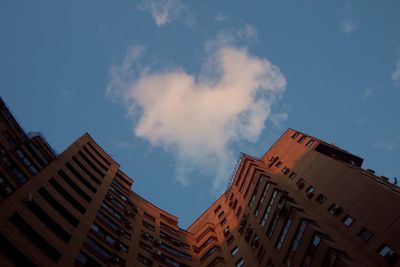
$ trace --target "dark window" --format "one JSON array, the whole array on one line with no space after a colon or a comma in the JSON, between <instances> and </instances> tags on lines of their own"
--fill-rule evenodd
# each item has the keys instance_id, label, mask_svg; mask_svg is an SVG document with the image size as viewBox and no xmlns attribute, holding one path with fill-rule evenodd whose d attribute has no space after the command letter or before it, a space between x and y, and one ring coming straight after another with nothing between
<instances>
[{"instance_id":1,"label":"dark window","mask_svg":"<svg viewBox=\"0 0 400 267\"><path fill-rule=\"evenodd\" d=\"M89 141L87 144L101 159L109 166L112 164L96 149Z\"/></svg>"},{"instance_id":2,"label":"dark window","mask_svg":"<svg viewBox=\"0 0 400 267\"><path fill-rule=\"evenodd\" d=\"M221 208L221 205L218 205L216 209L215 207L214 213L216 214Z\"/></svg>"},{"instance_id":3,"label":"dark window","mask_svg":"<svg viewBox=\"0 0 400 267\"><path fill-rule=\"evenodd\" d=\"M299 135L299 132L295 132L291 137L292 139L296 139Z\"/></svg>"},{"instance_id":4,"label":"dark window","mask_svg":"<svg viewBox=\"0 0 400 267\"><path fill-rule=\"evenodd\" d=\"M107 211L114 219L118 220L122 220L123 216L122 214L115 209L113 208L105 202L103 201L101 205L101 207Z\"/></svg>"},{"instance_id":5,"label":"dark window","mask_svg":"<svg viewBox=\"0 0 400 267\"><path fill-rule=\"evenodd\" d=\"M275 164L276 165L274 166L280 168L278 167L282 166L283 163L280 161L279 161Z\"/></svg>"},{"instance_id":6,"label":"dark window","mask_svg":"<svg viewBox=\"0 0 400 267\"><path fill-rule=\"evenodd\" d=\"M36 174L38 171L37 167L35 165L27 156L25 152L17 148L15 151L19 158L30 171L32 174Z\"/></svg>"},{"instance_id":7,"label":"dark window","mask_svg":"<svg viewBox=\"0 0 400 267\"><path fill-rule=\"evenodd\" d=\"M293 172L287 177L292 180L295 178L296 178L297 174L294 172Z\"/></svg>"},{"instance_id":8,"label":"dark window","mask_svg":"<svg viewBox=\"0 0 400 267\"><path fill-rule=\"evenodd\" d=\"M373 233L367 229L365 228L364 228L358 233L358 237L365 242L369 241L373 236Z\"/></svg>"},{"instance_id":9,"label":"dark window","mask_svg":"<svg viewBox=\"0 0 400 267\"><path fill-rule=\"evenodd\" d=\"M64 181L83 198L86 202L90 203L92 199L90 198L88 194L77 185L63 170L60 170L57 172Z\"/></svg>"},{"instance_id":10,"label":"dark window","mask_svg":"<svg viewBox=\"0 0 400 267\"><path fill-rule=\"evenodd\" d=\"M5 180L4 176L0 173L0 196L6 196L12 192L13 190L9 183Z\"/></svg>"},{"instance_id":11,"label":"dark window","mask_svg":"<svg viewBox=\"0 0 400 267\"><path fill-rule=\"evenodd\" d=\"M75 208L82 214L83 214L86 212L86 208L85 208L70 194L53 178L52 177L49 181L49 184L63 197Z\"/></svg>"},{"instance_id":12,"label":"dark window","mask_svg":"<svg viewBox=\"0 0 400 267\"><path fill-rule=\"evenodd\" d=\"M88 188L91 192L96 193L97 191L97 189L82 176L68 161L66 164L66 166L77 179Z\"/></svg>"},{"instance_id":13,"label":"dark window","mask_svg":"<svg viewBox=\"0 0 400 267\"><path fill-rule=\"evenodd\" d=\"M221 211L218 215L218 217L219 219L224 216L224 211Z\"/></svg>"},{"instance_id":14,"label":"dark window","mask_svg":"<svg viewBox=\"0 0 400 267\"><path fill-rule=\"evenodd\" d=\"M340 206L336 204L332 204L329 208L328 211L329 211L331 215L333 215L337 216L341 214L343 210Z\"/></svg>"},{"instance_id":15,"label":"dark window","mask_svg":"<svg viewBox=\"0 0 400 267\"><path fill-rule=\"evenodd\" d=\"M342 223L348 227L352 225L354 221L354 220L351 216L347 215L343 218Z\"/></svg>"},{"instance_id":16,"label":"dark window","mask_svg":"<svg viewBox=\"0 0 400 267\"><path fill-rule=\"evenodd\" d=\"M322 266L327 267L335 267L338 260L341 254L341 252L335 249L329 249L327 254L326 255L322 264Z\"/></svg>"},{"instance_id":17,"label":"dark window","mask_svg":"<svg viewBox=\"0 0 400 267\"><path fill-rule=\"evenodd\" d=\"M266 183L266 185L265 185L261 196L254 212L255 217L257 217L259 213L259 211L265 199L266 195L268 192L270 185L270 183Z\"/></svg>"},{"instance_id":18,"label":"dark window","mask_svg":"<svg viewBox=\"0 0 400 267\"><path fill-rule=\"evenodd\" d=\"M286 166L282 169L282 174L283 172L285 176L286 175L290 172L290 169Z\"/></svg>"},{"instance_id":19,"label":"dark window","mask_svg":"<svg viewBox=\"0 0 400 267\"><path fill-rule=\"evenodd\" d=\"M40 220L55 234L63 241L67 244L71 237L71 235L67 232L50 216L35 202L33 200L31 201L27 201L27 205L28 207L36 217Z\"/></svg>"},{"instance_id":20,"label":"dark window","mask_svg":"<svg viewBox=\"0 0 400 267\"><path fill-rule=\"evenodd\" d=\"M102 177L106 176L104 174L104 173L97 168L83 153L84 152L80 151L78 153L83 160L98 174Z\"/></svg>"},{"instance_id":21,"label":"dark window","mask_svg":"<svg viewBox=\"0 0 400 267\"><path fill-rule=\"evenodd\" d=\"M322 238L322 237L319 233L315 233L310 243L309 244L303 259L301 266L305 266L304 267L308 266L312 266L312 262L318 248L321 242Z\"/></svg>"},{"instance_id":22,"label":"dark window","mask_svg":"<svg viewBox=\"0 0 400 267\"><path fill-rule=\"evenodd\" d=\"M85 253L84 254L81 250L78 254L78 255L75 262L77 266L94 267L101 267L101 265L92 258Z\"/></svg>"},{"instance_id":23,"label":"dark window","mask_svg":"<svg viewBox=\"0 0 400 267\"><path fill-rule=\"evenodd\" d=\"M14 148L17 146L15 141L13 139L6 130L5 132L4 130L3 135L4 137L11 147Z\"/></svg>"},{"instance_id":24,"label":"dark window","mask_svg":"<svg viewBox=\"0 0 400 267\"><path fill-rule=\"evenodd\" d=\"M315 142L315 140L311 140L313 139L309 140L306 144L306 147L311 148Z\"/></svg>"},{"instance_id":25,"label":"dark window","mask_svg":"<svg viewBox=\"0 0 400 267\"><path fill-rule=\"evenodd\" d=\"M74 156L73 155L72 159L79 167L82 170L97 184L100 185L101 183L101 181L91 172Z\"/></svg>"},{"instance_id":26,"label":"dark window","mask_svg":"<svg viewBox=\"0 0 400 267\"><path fill-rule=\"evenodd\" d=\"M303 143L303 142L306 138L305 134L304 136L303 134L298 141L298 143L301 143L299 144Z\"/></svg>"},{"instance_id":27,"label":"dark window","mask_svg":"<svg viewBox=\"0 0 400 267\"><path fill-rule=\"evenodd\" d=\"M283 227L279 235L277 242L275 246L276 249L281 249L285 240L291 225L295 213L294 210L291 210L289 213L288 217L285 222Z\"/></svg>"},{"instance_id":28,"label":"dark window","mask_svg":"<svg viewBox=\"0 0 400 267\"><path fill-rule=\"evenodd\" d=\"M62 254L56 249L48 242L38 233L34 230L30 224L23 219L18 213L14 213L9 219L16 228L27 238L40 250L54 262L58 262Z\"/></svg>"},{"instance_id":29,"label":"dark window","mask_svg":"<svg viewBox=\"0 0 400 267\"><path fill-rule=\"evenodd\" d=\"M10 159L7 155L2 155L1 158L2 161L10 170L17 178L19 182L23 183L27 181L28 177L22 171L15 163L14 161Z\"/></svg>"},{"instance_id":30,"label":"dark window","mask_svg":"<svg viewBox=\"0 0 400 267\"><path fill-rule=\"evenodd\" d=\"M137 258L138 261L142 263L146 266L153 266L153 261L149 259L142 255L143 254L138 253Z\"/></svg>"},{"instance_id":31,"label":"dark window","mask_svg":"<svg viewBox=\"0 0 400 267\"><path fill-rule=\"evenodd\" d=\"M96 162L98 166L100 166L103 170L107 172L108 170L108 168L102 163L88 150L86 146L83 146L83 150Z\"/></svg>"},{"instance_id":32,"label":"dark window","mask_svg":"<svg viewBox=\"0 0 400 267\"><path fill-rule=\"evenodd\" d=\"M236 218L239 218L240 216L242 211L242 207L239 207L239 208L236 214Z\"/></svg>"},{"instance_id":33,"label":"dark window","mask_svg":"<svg viewBox=\"0 0 400 267\"><path fill-rule=\"evenodd\" d=\"M155 231L155 226L145 221L142 221L143 226L144 226L152 231Z\"/></svg>"},{"instance_id":34,"label":"dark window","mask_svg":"<svg viewBox=\"0 0 400 267\"><path fill-rule=\"evenodd\" d=\"M44 200L46 200L49 205L53 207L56 212L57 212L69 222L72 226L77 227L79 223L79 220L77 219L63 206L43 187L41 187L38 191L41 196L42 196Z\"/></svg>"},{"instance_id":35,"label":"dark window","mask_svg":"<svg viewBox=\"0 0 400 267\"><path fill-rule=\"evenodd\" d=\"M327 199L327 197L325 195L321 194L319 194L315 200L316 201L320 204L324 203Z\"/></svg>"},{"instance_id":36,"label":"dark window","mask_svg":"<svg viewBox=\"0 0 400 267\"><path fill-rule=\"evenodd\" d=\"M263 226L265 225L270 212L275 200L277 194L277 190L275 188L274 191L273 191L266 208L265 209L262 218L260 222L261 226Z\"/></svg>"},{"instance_id":37,"label":"dark window","mask_svg":"<svg viewBox=\"0 0 400 267\"><path fill-rule=\"evenodd\" d=\"M291 264L297 250L300 244L302 238L306 229L308 224L312 222L303 218L297 229L291 244L290 247L290 248L286 256L284 261L286 266L289 267Z\"/></svg>"},{"instance_id":38,"label":"dark window","mask_svg":"<svg viewBox=\"0 0 400 267\"><path fill-rule=\"evenodd\" d=\"M31 142L30 141L28 149L29 147L33 152L33 154L37 156L40 160L41 161L46 165L48 164L48 161L41 151L38 149L34 143Z\"/></svg>"},{"instance_id":39,"label":"dark window","mask_svg":"<svg viewBox=\"0 0 400 267\"><path fill-rule=\"evenodd\" d=\"M204 254L202 256L200 259L201 263L202 262L212 254L215 252L220 251L221 251L221 248L218 246L214 246L211 248Z\"/></svg>"},{"instance_id":40,"label":"dark window","mask_svg":"<svg viewBox=\"0 0 400 267\"><path fill-rule=\"evenodd\" d=\"M87 237L84 243L84 246L87 247L87 248L101 259L105 261L109 261L111 259L112 255L112 253L110 252L97 242L92 239L91 237Z\"/></svg>"},{"instance_id":41,"label":"dark window","mask_svg":"<svg viewBox=\"0 0 400 267\"><path fill-rule=\"evenodd\" d=\"M16 247L15 247L13 243L9 241L6 237L1 234L0 235L0 241L2 254L5 256L12 262L17 266L26 267L37 267L37 265L30 260L26 255L27 254L22 252Z\"/></svg>"},{"instance_id":42,"label":"dark window","mask_svg":"<svg viewBox=\"0 0 400 267\"><path fill-rule=\"evenodd\" d=\"M225 217L220 223L221 227L222 226L226 223L227 223L227 219Z\"/></svg>"},{"instance_id":43,"label":"dark window","mask_svg":"<svg viewBox=\"0 0 400 267\"><path fill-rule=\"evenodd\" d=\"M232 234L227 240L227 244L229 245L230 244L234 241L234 237Z\"/></svg>"},{"instance_id":44,"label":"dark window","mask_svg":"<svg viewBox=\"0 0 400 267\"><path fill-rule=\"evenodd\" d=\"M145 217L150 220L150 221L155 222L155 217L154 217L151 215L145 212L144 211L144 215L143 213L144 217Z\"/></svg>"}]
</instances>

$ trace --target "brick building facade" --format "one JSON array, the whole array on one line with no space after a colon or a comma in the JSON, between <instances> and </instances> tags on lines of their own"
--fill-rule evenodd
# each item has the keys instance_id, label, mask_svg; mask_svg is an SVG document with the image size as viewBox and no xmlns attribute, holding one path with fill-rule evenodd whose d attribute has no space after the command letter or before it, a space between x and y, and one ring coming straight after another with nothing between
<instances>
[{"instance_id":1,"label":"brick building facade","mask_svg":"<svg viewBox=\"0 0 400 267\"><path fill-rule=\"evenodd\" d=\"M335 146L289 128L260 159L242 154L226 191L185 231L178 226L178 218L162 210L132 191L133 180L121 171L119 165L88 134L84 134L58 156L41 134L24 132L0 98L0 212L1 266L238 266L400 266L398 255L400 248L400 188L390 183L387 178L376 176L372 170L363 170L362 165L363 159Z\"/></svg>"}]
</instances>

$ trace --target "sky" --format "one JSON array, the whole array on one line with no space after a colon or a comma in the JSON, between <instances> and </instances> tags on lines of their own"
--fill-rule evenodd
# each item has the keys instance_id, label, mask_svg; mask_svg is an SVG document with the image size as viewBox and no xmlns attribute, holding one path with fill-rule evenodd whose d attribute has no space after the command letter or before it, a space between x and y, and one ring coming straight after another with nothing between
<instances>
[{"instance_id":1,"label":"sky","mask_svg":"<svg viewBox=\"0 0 400 267\"><path fill-rule=\"evenodd\" d=\"M181 227L186 228L225 190L241 152L260 157L288 127L294 128L345 149L365 159L363 167L374 169L378 175L400 178L400 119L400 1L321 1L307 0L285 1L206 1L162 0L135 1L131 0L110 1L102 0L36 1L2 0L0 6L0 95L26 131L41 131L59 154L86 131L118 162L125 173L135 180L133 190L161 208L179 217Z\"/></svg>"}]
</instances>

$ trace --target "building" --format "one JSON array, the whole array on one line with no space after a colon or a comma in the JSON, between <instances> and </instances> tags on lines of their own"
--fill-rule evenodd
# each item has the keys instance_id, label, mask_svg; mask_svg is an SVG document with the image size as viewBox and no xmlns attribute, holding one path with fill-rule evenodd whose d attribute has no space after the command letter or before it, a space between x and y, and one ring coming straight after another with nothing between
<instances>
[{"instance_id":1,"label":"building","mask_svg":"<svg viewBox=\"0 0 400 267\"><path fill-rule=\"evenodd\" d=\"M141 197L131 190L134 181L121 171L119 166L88 134L84 134L58 156L40 133L25 133L0 98L0 209L1 266L238 266L400 266L398 255L400 248L400 189L383 177L376 176L373 171L362 169L363 159L337 147L289 128L270 149L259 159L243 154L238 162L226 191L186 230L179 228L177 217L164 211Z\"/></svg>"}]
</instances>

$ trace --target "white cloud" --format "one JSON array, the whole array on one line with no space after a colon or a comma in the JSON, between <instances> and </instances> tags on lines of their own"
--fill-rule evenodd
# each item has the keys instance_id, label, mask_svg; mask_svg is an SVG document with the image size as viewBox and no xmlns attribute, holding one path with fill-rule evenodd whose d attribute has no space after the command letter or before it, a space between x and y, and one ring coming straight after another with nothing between
<instances>
[{"instance_id":1,"label":"white cloud","mask_svg":"<svg viewBox=\"0 0 400 267\"><path fill-rule=\"evenodd\" d=\"M138 9L144 12L149 12L153 18L157 26L162 26L175 20L179 19L183 19L183 20L189 27L192 22L192 18L188 15L188 11L186 7L181 0L144 0L138 5Z\"/></svg>"},{"instance_id":2,"label":"white cloud","mask_svg":"<svg viewBox=\"0 0 400 267\"><path fill-rule=\"evenodd\" d=\"M228 20L228 16L224 14L221 12L219 12L215 18L215 22L221 22L226 21Z\"/></svg>"},{"instance_id":3,"label":"white cloud","mask_svg":"<svg viewBox=\"0 0 400 267\"><path fill-rule=\"evenodd\" d=\"M395 69L392 74L391 77L394 83L398 85L400 84L400 53L399 53L397 58L396 63Z\"/></svg>"},{"instance_id":4,"label":"white cloud","mask_svg":"<svg viewBox=\"0 0 400 267\"><path fill-rule=\"evenodd\" d=\"M351 18L346 18L342 20L341 27L341 31L347 34L350 34L357 30L359 26L359 23L353 19Z\"/></svg>"},{"instance_id":5,"label":"white cloud","mask_svg":"<svg viewBox=\"0 0 400 267\"><path fill-rule=\"evenodd\" d=\"M258 31L251 25L246 23L242 23L241 27L236 28L226 29L219 31L215 38L210 39L205 42L205 47L206 51L213 51L225 46L234 46L238 43L252 41L257 40L258 35Z\"/></svg>"},{"instance_id":6,"label":"white cloud","mask_svg":"<svg viewBox=\"0 0 400 267\"><path fill-rule=\"evenodd\" d=\"M159 146L174 155L176 162L176 172L178 181L183 185L190 183L189 173L194 170L199 170L206 174L215 176L212 187L214 192L221 190L229 177L234 161L231 145L236 142L245 141L252 142L256 141L262 132L266 121L271 115L271 108L277 97L285 90L286 80L279 68L266 59L251 55L246 49L233 46L221 46L208 54L201 72L196 75L190 74L180 67L159 71L150 71L149 68L137 67L138 56L143 52L133 53L137 48L130 49L121 66L113 66L110 70L110 81L107 91L108 95L123 102L135 122L134 131L135 135L146 140L153 146ZM287 115L278 115L277 121L286 120Z\"/></svg>"}]
</instances>

